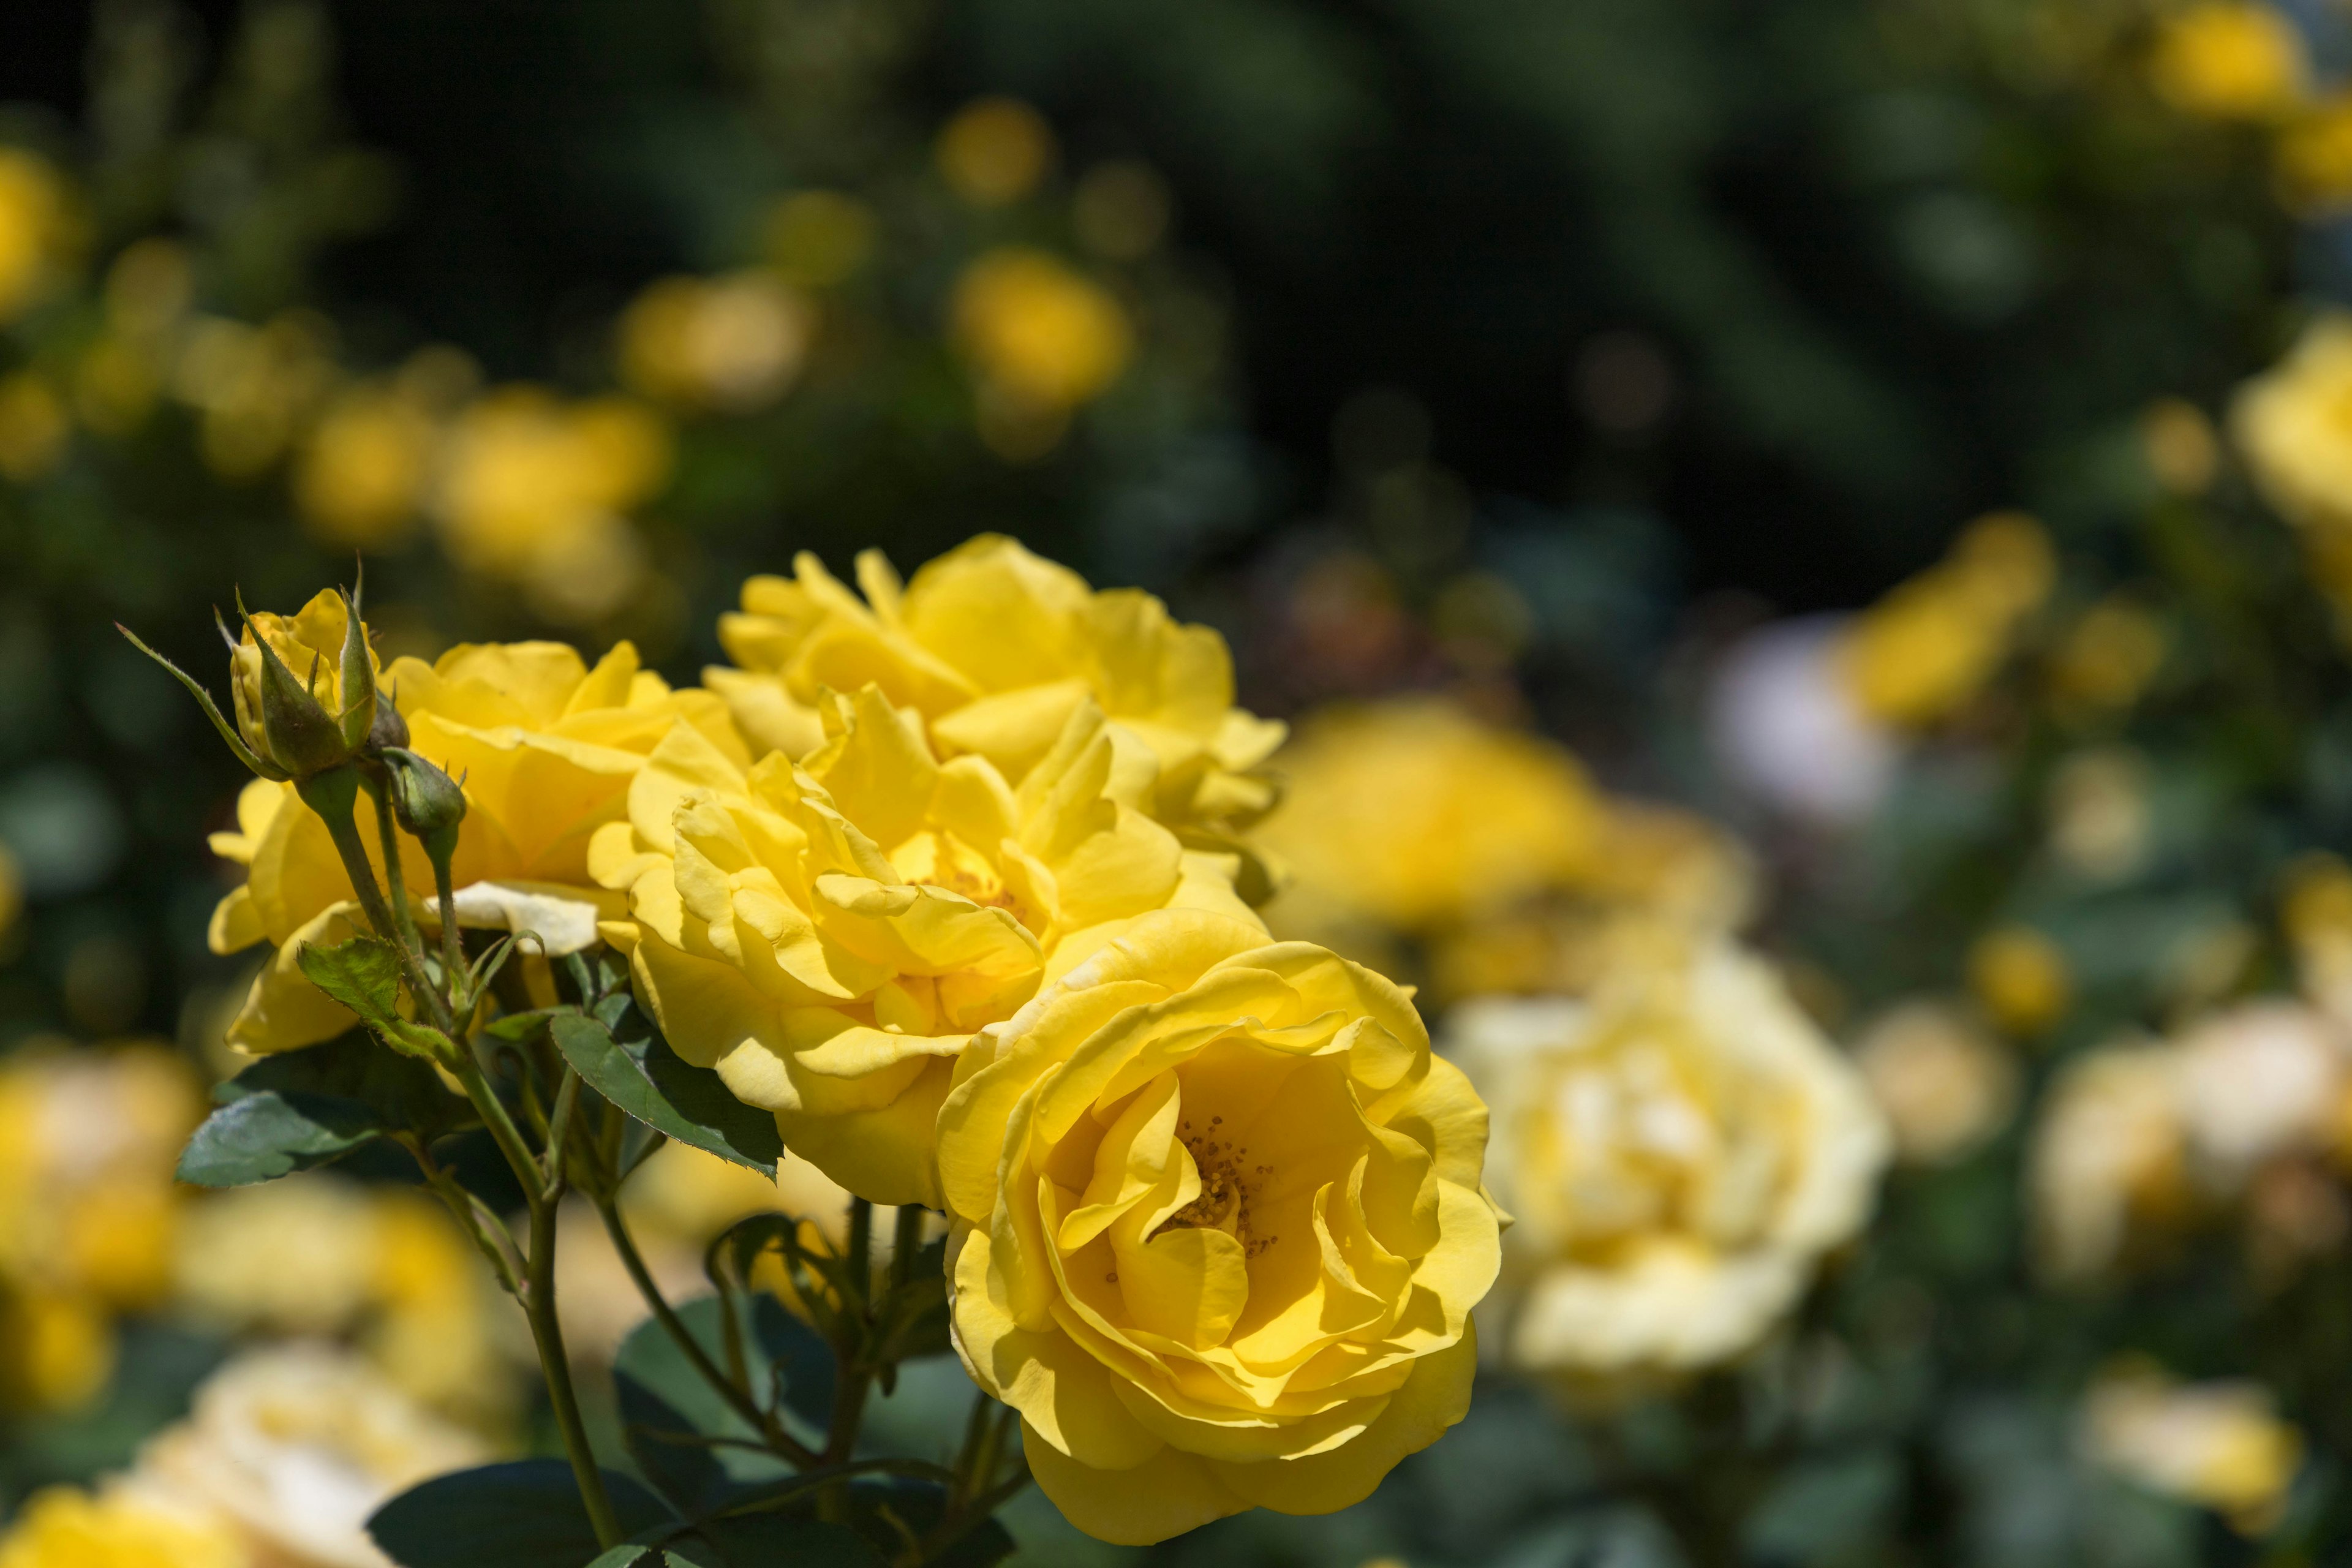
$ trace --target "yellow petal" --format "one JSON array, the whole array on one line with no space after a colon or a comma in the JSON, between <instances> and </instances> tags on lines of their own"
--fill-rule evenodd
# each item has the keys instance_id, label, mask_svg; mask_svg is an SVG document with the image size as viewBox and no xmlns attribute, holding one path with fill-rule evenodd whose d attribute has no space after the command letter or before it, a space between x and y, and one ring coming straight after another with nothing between
<instances>
[{"instance_id":1,"label":"yellow petal","mask_svg":"<svg viewBox=\"0 0 2352 1568\"><path fill-rule=\"evenodd\" d=\"M1024 1450L1039 1488L1073 1526L1097 1539L1118 1545L1151 1545L1250 1507L1250 1501L1225 1485L1210 1462L1165 1446L1149 1460L1126 1469L1098 1469L1069 1458L1042 1440L1034 1440L1024 1422Z\"/></svg>"}]
</instances>

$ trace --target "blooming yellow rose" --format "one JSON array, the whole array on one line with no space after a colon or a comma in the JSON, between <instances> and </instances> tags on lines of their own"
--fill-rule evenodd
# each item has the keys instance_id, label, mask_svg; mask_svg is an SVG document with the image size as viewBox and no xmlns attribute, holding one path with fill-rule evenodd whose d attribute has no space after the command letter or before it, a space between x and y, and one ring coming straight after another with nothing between
<instances>
[{"instance_id":1,"label":"blooming yellow rose","mask_svg":"<svg viewBox=\"0 0 2352 1568\"><path fill-rule=\"evenodd\" d=\"M1055 744L1072 711L1090 696L1111 721L1117 797L1171 826L1193 847L1226 848L1273 805L1277 795L1259 766L1281 742L1285 729L1235 707L1231 655L1214 629L1175 622L1159 599L1136 590L1093 590L1076 574L999 535L982 535L921 567L904 587L880 552L866 551L856 562L863 603L805 552L795 560L795 579L756 575L742 586L742 612L721 616L719 638L740 668L706 669L705 683L726 698L747 738L798 759L824 739L814 709L820 693L877 684L892 701L921 711L940 754L982 756L1015 786Z\"/></svg>"},{"instance_id":2,"label":"blooming yellow rose","mask_svg":"<svg viewBox=\"0 0 2352 1568\"><path fill-rule=\"evenodd\" d=\"M2241 387L2231 408L2230 431L2265 498L2289 521L2312 530L2352 529L2352 315L2338 311L2319 316L2304 333L2284 361Z\"/></svg>"},{"instance_id":3,"label":"blooming yellow rose","mask_svg":"<svg viewBox=\"0 0 2352 1568\"><path fill-rule=\"evenodd\" d=\"M2138 1232L2178 1216L2190 1200L2188 1135L2181 1113L2177 1058L2168 1048L2150 1045L2119 1045L2098 1048L2074 1059L2059 1074L2043 1099L2028 1165L2038 1258L2051 1276L2070 1281L2094 1278L2116 1263Z\"/></svg>"},{"instance_id":4,"label":"blooming yellow rose","mask_svg":"<svg viewBox=\"0 0 2352 1568\"><path fill-rule=\"evenodd\" d=\"M2214 1508L2243 1534L2264 1534L2278 1521L2290 1486L2304 1465L2305 1444L2300 1430L2279 1418L2270 1390L2250 1381L2223 1380L2182 1385L2152 1366L2134 1365L2104 1375L2085 1394L2081 1413L2080 1443L2086 1456L2101 1467L2158 1492Z\"/></svg>"},{"instance_id":5,"label":"blooming yellow rose","mask_svg":"<svg viewBox=\"0 0 2352 1568\"><path fill-rule=\"evenodd\" d=\"M1979 518L1962 531L1945 560L1903 583L1854 619L1839 652L1841 670L1851 694L1866 717L1892 726L1921 726L1943 719L1982 689L2009 654L2018 624L2046 599L2055 580L2056 558L2041 523L2021 513L1998 512Z\"/></svg>"},{"instance_id":6,"label":"blooming yellow rose","mask_svg":"<svg viewBox=\"0 0 2352 1568\"><path fill-rule=\"evenodd\" d=\"M1229 858L1183 851L1172 833L1115 797L1118 743L1098 709L1083 698L1067 711L1059 738L1014 788L984 756L937 760L920 715L869 688L824 704L828 741L797 765L775 752L748 771L684 727L667 739L630 789L628 820L600 830L592 861L604 886L628 890L630 921L606 927L615 943L630 948L639 992L680 1056L716 1069L741 1100L773 1111L790 1146L852 1191L878 1203L937 1202L929 1155L931 1124L956 1056L977 1029L1005 1020L1034 994L1056 950L1075 934L1116 919L1174 905L1247 914L1230 889Z\"/></svg>"},{"instance_id":7,"label":"blooming yellow rose","mask_svg":"<svg viewBox=\"0 0 2352 1568\"><path fill-rule=\"evenodd\" d=\"M749 758L719 699L699 690L675 691L640 666L633 646L621 642L591 669L571 647L550 643L457 646L429 665L413 658L395 660L379 678L409 726L412 748L462 781L468 805L452 866L460 924L536 931L554 953L580 950L597 941L596 920L621 908L589 875L586 852L593 831L623 816L630 783L666 732L683 724L712 749L739 762ZM239 796L237 830L213 836L214 852L247 868L247 879L215 908L209 934L214 952L227 953L264 942L277 949L227 1037L251 1051L286 1050L334 1037L356 1020L302 977L295 959L300 944L338 942L360 930L352 886L323 822L288 785L257 779ZM433 887L432 866L414 839L402 838L403 874L412 893ZM299 626L329 604L341 615L341 602L324 595L294 621ZM378 847L362 804L362 837L373 858Z\"/></svg>"},{"instance_id":8,"label":"blooming yellow rose","mask_svg":"<svg viewBox=\"0 0 2352 1568\"><path fill-rule=\"evenodd\" d=\"M26 1503L0 1543L0 1568L252 1568L253 1558L234 1529L215 1517L118 1488L95 1495L59 1486L37 1494Z\"/></svg>"},{"instance_id":9,"label":"blooming yellow rose","mask_svg":"<svg viewBox=\"0 0 2352 1568\"><path fill-rule=\"evenodd\" d=\"M1043 1490L1079 1529L1114 1542L1148 1543L1253 1506L1318 1515L1360 1501L1401 1458L1432 1443L1465 1413L1475 1358L1469 1312L1497 1270L1499 1215L1479 1184L1487 1111L1458 1069L1430 1053L1426 1032L1404 992L1370 972L1307 943L1268 944L1252 923L1172 910L1108 929L1056 956L1066 972L1015 1018L973 1040L939 1119L939 1163L950 1220L951 1310L957 1349L979 1385L1022 1412L1024 1452Z\"/></svg>"},{"instance_id":10,"label":"blooming yellow rose","mask_svg":"<svg viewBox=\"0 0 2352 1568\"><path fill-rule=\"evenodd\" d=\"M1269 849L1288 864L1296 881L1276 910L1276 921L1303 934L1320 935L1365 919L1398 931L1424 931L1576 879L1591 868L1601 849L1605 805L1572 754L1541 737L1490 726L1446 700L1419 698L1327 710L1311 721L1276 761L1286 780L1286 807L1260 834Z\"/></svg>"},{"instance_id":11,"label":"blooming yellow rose","mask_svg":"<svg viewBox=\"0 0 2352 1568\"><path fill-rule=\"evenodd\" d=\"M1853 1237L1867 1218L1890 1142L1884 1120L1856 1072L1797 1006L1770 966L1725 941L1685 952L1632 952L1590 1000L1484 1000L1455 1008L1448 1050L1488 1100L1505 1109L1495 1126L1490 1179L1497 1198L1518 1216L1506 1249L1507 1355L1519 1364L1604 1382L1690 1372L1739 1354L1757 1342L1802 1293L1824 1254Z\"/></svg>"}]
</instances>

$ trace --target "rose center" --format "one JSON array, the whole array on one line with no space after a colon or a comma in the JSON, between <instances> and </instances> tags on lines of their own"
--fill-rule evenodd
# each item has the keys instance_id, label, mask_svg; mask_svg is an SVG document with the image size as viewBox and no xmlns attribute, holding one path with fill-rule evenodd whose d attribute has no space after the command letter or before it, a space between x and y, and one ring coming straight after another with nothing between
<instances>
[{"instance_id":1,"label":"rose center","mask_svg":"<svg viewBox=\"0 0 2352 1568\"><path fill-rule=\"evenodd\" d=\"M1256 1184L1274 1171L1271 1164L1248 1163L1248 1150L1222 1131L1223 1117L1212 1117L1204 1129L1187 1120L1180 1124L1179 1137L1192 1155L1202 1184L1199 1195L1160 1224L1153 1236L1175 1227L1217 1229L1233 1236L1244 1247L1245 1257L1253 1258L1279 1239L1276 1236L1258 1236L1252 1226L1252 1197Z\"/></svg>"}]
</instances>

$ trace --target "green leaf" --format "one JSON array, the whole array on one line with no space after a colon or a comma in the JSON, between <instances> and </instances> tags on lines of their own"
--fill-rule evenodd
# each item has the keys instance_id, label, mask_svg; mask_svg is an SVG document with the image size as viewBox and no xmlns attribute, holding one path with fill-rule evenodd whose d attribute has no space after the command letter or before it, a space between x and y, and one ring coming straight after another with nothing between
<instances>
[{"instance_id":1,"label":"green leaf","mask_svg":"<svg viewBox=\"0 0 2352 1568\"><path fill-rule=\"evenodd\" d=\"M398 1049L429 1058L445 1057L451 1047L439 1031L400 1016L397 1006L401 965L398 951L387 942L362 934L333 946L305 945L296 954L306 976L323 992L352 1011Z\"/></svg>"},{"instance_id":2,"label":"green leaf","mask_svg":"<svg viewBox=\"0 0 2352 1568\"><path fill-rule=\"evenodd\" d=\"M601 1554L586 1564L583 1568L662 1568L665 1555L655 1549L637 1544L623 1544Z\"/></svg>"},{"instance_id":3,"label":"green leaf","mask_svg":"<svg viewBox=\"0 0 2352 1568\"><path fill-rule=\"evenodd\" d=\"M214 1091L223 1104L200 1126L184 1152L177 1170L180 1180L215 1188L263 1181L327 1163L375 1139L395 1131L412 1132L428 1141L457 1130L470 1120L470 1107L444 1089L430 1068L410 1058L383 1051L356 1030L330 1043L266 1058Z\"/></svg>"},{"instance_id":4,"label":"green leaf","mask_svg":"<svg viewBox=\"0 0 2352 1568\"><path fill-rule=\"evenodd\" d=\"M604 1557L568 1463L554 1459L533 1459L480 1468L434 1478L388 1501L367 1521L369 1534L401 1568L521 1568L525 1565L603 1563ZM627 1476L606 1469L603 1478L623 1530L637 1537L677 1522L657 1499Z\"/></svg>"},{"instance_id":5,"label":"green leaf","mask_svg":"<svg viewBox=\"0 0 2352 1568\"><path fill-rule=\"evenodd\" d=\"M547 1022L555 1043L585 1082L625 1112L669 1137L773 1177L782 1147L772 1115L737 1100L715 1072L689 1065L633 1008L614 1011L622 1026L616 1031L608 1021L576 1014L551 1016Z\"/></svg>"},{"instance_id":6,"label":"green leaf","mask_svg":"<svg viewBox=\"0 0 2352 1568\"><path fill-rule=\"evenodd\" d=\"M789 1563L793 1568L884 1568L887 1560L877 1549L845 1525L771 1513L699 1521L690 1534L666 1548L673 1562L697 1568L764 1568Z\"/></svg>"}]
</instances>

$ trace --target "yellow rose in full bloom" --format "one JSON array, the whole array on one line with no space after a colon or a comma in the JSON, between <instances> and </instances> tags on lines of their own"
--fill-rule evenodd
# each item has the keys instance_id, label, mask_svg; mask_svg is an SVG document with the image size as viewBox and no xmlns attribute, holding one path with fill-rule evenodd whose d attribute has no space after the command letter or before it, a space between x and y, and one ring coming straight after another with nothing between
<instances>
[{"instance_id":1,"label":"yellow rose in full bloom","mask_svg":"<svg viewBox=\"0 0 2352 1568\"><path fill-rule=\"evenodd\" d=\"M1175 622L1159 599L1136 590L1092 590L1080 576L1002 536L982 535L923 566L904 587L879 551L863 552L856 563L862 602L806 552L795 560L795 579L756 575L742 586L742 612L721 616L719 638L740 668L706 669L705 684L724 696L751 742L801 758L824 739L814 707L824 689L849 691L875 682L893 702L919 710L940 753L981 756L1015 786L1054 746L1072 711L1090 696L1111 722L1118 797L1171 827L1192 847L1224 848L1275 805L1276 790L1259 767L1283 739L1284 728L1235 707L1231 654L1214 629Z\"/></svg>"},{"instance_id":2,"label":"yellow rose in full bloom","mask_svg":"<svg viewBox=\"0 0 2352 1568\"><path fill-rule=\"evenodd\" d=\"M96 1495L59 1486L38 1493L26 1502L0 1544L0 1568L252 1568L253 1559L236 1531L219 1519L118 1488Z\"/></svg>"},{"instance_id":3,"label":"yellow rose in full bloom","mask_svg":"<svg viewBox=\"0 0 2352 1568\"><path fill-rule=\"evenodd\" d=\"M1183 850L1171 832L1117 798L1118 742L1099 710L1085 698L1067 710L1058 739L1013 786L985 756L938 760L920 716L872 687L824 706L828 742L797 765L775 752L747 771L688 728L674 731L630 787L628 820L600 830L592 860L604 886L628 890L631 921L606 927L615 943L631 949L637 989L681 1057L718 1070L739 1099L773 1111L789 1145L850 1190L877 1203L937 1202L929 1153L932 1123L955 1058L976 1031L1004 1020L1034 994L1059 947L1102 922L1173 905L1247 915L1230 888L1229 858Z\"/></svg>"},{"instance_id":4,"label":"yellow rose in full bloom","mask_svg":"<svg viewBox=\"0 0 2352 1568\"><path fill-rule=\"evenodd\" d=\"M1306 725L1276 762L1286 779L1286 806L1261 833L1269 849L1287 863L1297 880L1276 909L1303 930L1316 931L1365 919L1395 931L1421 931L1574 879L1594 864L1607 811L1576 758L1548 739L1488 725L1450 700L1417 698L1324 711Z\"/></svg>"},{"instance_id":5,"label":"yellow rose in full bloom","mask_svg":"<svg viewBox=\"0 0 2352 1568\"><path fill-rule=\"evenodd\" d=\"M1496 1302L1509 1324L1505 1353L1517 1364L1604 1384L1692 1372L1743 1353L1799 1299L1826 1253L1853 1238L1866 1220L1891 1142L1885 1121L1855 1070L1796 1005L1769 965L1720 940L1689 952L1630 952L1591 999L1483 1000L1454 1009L1448 1050L1488 1100L1503 1109L1495 1124L1490 1184L1518 1220L1507 1240L1505 1289Z\"/></svg>"},{"instance_id":6,"label":"yellow rose in full bloom","mask_svg":"<svg viewBox=\"0 0 2352 1568\"><path fill-rule=\"evenodd\" d=\"M720 700L700 690L675 691L640 666L633 646L621 642L591 668L571 647L550 643L457 646L432 663L399 658L379 679L409 726L412 748L462 781L468 805L452 866L460 924L536 931L553 953L581 950L596 941L595 920L621 908L588 874L587 847L594 829L623 816L630 783L666 733L685 724L714 750L740 762L749 759ZM330 1038L354 1025L353 1016L310 985L295 962L300 944L339 942L360 931L352 888L322 820L299 799L291 785L256 779L238 799L238 830L213 836L214 852L247 868L247 879L215 908L209 934L214 952L227 953L264 942L277 949L227 1037L253 1051L286 1050ZM415 840L402 837L403 874L412 893L434 887L431 864ZM341 602L324 595L295 619L299 626L328 602L340 616ZM362 835L373 858L378 846L362 803Z\"/></svg>"},{"instance_id":7,"label":"yellow rose in full bloom","mask_svg":"<svg viewBox=\"0 0 2352 1568\"><path fill-rule=\"evenodd\" d=\"M1255 1505L1296 1514L1328 1513L1363 1500L1401 1458L1431 1444L1465 1413L1476 1355L1468 1313L1496 1277L1500 1217L1479 1184L1487 1111L1459 1070L1430 1052L1426 1031L1404 992L1378 975L1307 943L1267 944L1255 926L1197 912L1148 914L1056 955L1066 973L1011 1021L974 1039L939 1119L939 1163L951 1225L950 1263L955 1344L977 1384L1022 1413L1024 1454L1041 1488L1074 1524L1107 1541L1146 1544Z\"/></svg>"}]
</instances>

